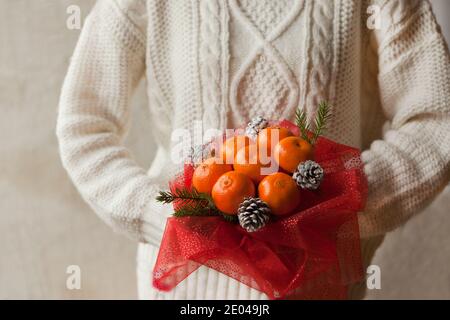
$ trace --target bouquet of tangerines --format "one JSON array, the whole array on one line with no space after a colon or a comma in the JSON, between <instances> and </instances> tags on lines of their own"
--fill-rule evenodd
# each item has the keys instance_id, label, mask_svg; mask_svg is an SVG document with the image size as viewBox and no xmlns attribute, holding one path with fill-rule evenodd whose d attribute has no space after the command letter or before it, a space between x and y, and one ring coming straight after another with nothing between
<instances>
[{"instance_id":1,"label":"bouquet of tangerines","mask_svg":"<svg viewBox=\"0 0 450 320\"><path fill-rule=\"evenodd\" d=\"M346 298L348 285L360 280L362 276L362 268L360 256L357 212L363 209L367 191L359 150L332 141L321 136L330 116L330 109L327 102L319 104L313 131L304 112L297 111L295 124L288 121L269 121L261 117L254 118L244 130L234 130L232 135L223 135L203 146L186 160L183 171L170 182L170 190L160 192L157 200L164 203L173 203L175 216L168 220L153 274L153 285L160 290L170 290L202 265L214 269L267 294L268 298Z\"/></svg>"}]
</instances>

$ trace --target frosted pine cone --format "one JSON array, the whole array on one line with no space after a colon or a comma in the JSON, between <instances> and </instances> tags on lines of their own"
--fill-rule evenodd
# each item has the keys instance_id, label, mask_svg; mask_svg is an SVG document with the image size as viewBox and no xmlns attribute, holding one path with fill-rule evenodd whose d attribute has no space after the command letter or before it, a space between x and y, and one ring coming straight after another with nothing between
<instances>
[{"instance_id":1,"label":"frosted pine cone","mask_svg":"<svg viewBox=\"0 0 450 320\"><path fill-rule=\"evenodd\" d=\"M317 163L311 160L306 160L308 161L303 162L298 165L297 169L292 176L297 185L303 189L314 190L318 189L323 178L324 174L322 167Z\"/></svg>"},{"instance_id":2,"label":"frosted pine cone","mask_svg":"<svg viewBox=\"0 0 450 320\"><path fill-rule=\"evenodd\" d=\"M268 121L262 117L261 116L257 116L249 122L247 126L245 131L246 135L253 139L256 139L256 137L260 131L268 126Z\"/></svg>"},{"instance_id":3,"label":"frosted pine cone","mask_svg":"<svg viewBox=\"0 0 450 320\"><path fill-rule=\"evenodd\" d=\"M269 221L270 217L270 209L266 203L258 198L254 198L250 197L244 199L240 206L238 210L238 219L240 224L242 228L246 229L247 232L253 232L265 226L265 224Z\"/></svg>"}]
</instances>

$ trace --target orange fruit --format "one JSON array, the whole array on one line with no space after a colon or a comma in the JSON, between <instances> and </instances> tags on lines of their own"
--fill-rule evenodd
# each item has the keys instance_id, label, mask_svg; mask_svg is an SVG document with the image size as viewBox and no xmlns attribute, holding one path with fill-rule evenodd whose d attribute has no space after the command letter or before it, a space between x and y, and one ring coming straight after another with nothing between
<instances>
[{"instance_id":1,"label":"orange fruit","mask_svg":"<svg viewBox=\"0 0 450 320\"><path fill-rule=\"evenodd\" d=\"M233 164L235 156L236 155L238 150L249 145L250 145L251 141L249 137L241 135L239 136L235 136L227 139L222 145L219 152L219 156L222 161L227 164Z\"/></svg>"},{"instance_id":2,"label":"orange fruit","mask_svg":"<svg viewBox=\"0 0 450 320\"><path fill-rule=\"evenodd\" d=\"M192 182L195 189L199 192L206 193L210 194L214 185L221 175L227 172L233 170L231 165L216 163L218 162L216 158L208 158L196 168L193 174Z\"/></svg>"},{"instance_id":3,"label":"orange fruit","mask_svg":"<svg viewBox=\"0 0 450 320\"><path fill-rule=\"evenodd\" d=\"M274 156L275 160L283 170L293 173L297 168L298 164L307 160L312 159L313 155L313 149L312 145L305 140L299 137L292 136L283 139L275 146L274 151Z\"/></svg>"},{"instance_id":4,"label":"orange fruit","mask_svg":"<svg viewBox=\"0 0 450 320\"><path fill-rule=\"evenodd\" d=\"M239 172L233 171L229 171L221 176L214 185L212 191L212 196L214 203L219 210L226 214L232 215L236 215L241 202L247 197L255 197L255 186L251 179L247 176Z\"/></svg>"},{"instance_id":5,"label":"orange fruit","mask_svg":"<svg viewBox=\"0 0 450 320\"><path fill-rule=\"evenodd\" d=\"M265 161L261 161L256 145L252 145L239 149L236 155L233 166L235 171L240 172L250 177L256 184L260 182L268 173L266 171L263 176L262 171L264 168L269 171L270 162Z\"/></svg>"},{"instance_id":6,"label":"orange fruit","mask_svg":"<svg viewBox=\"0 0 450 320\"><path fill-rule=\"evenodd\" d=\"M270 156L275 145L280 141L285 138L293 135L288 129L281 127L269 127L260 131L257 137L257 143L259 149L268 151L265 155Z\"/></svg>"},{"instance_id":7,"label":"orange fruit","mask_svg":"<svg viewBox=\"0 0 450 320\"><path fill-rule=\"evenodd\" d=\"M299 204L301 200L300 192L292 177L284 173L278 172L265 177L261 182L258 187L259 198L267 203L274 215L285 215L291 213Z\"/></svg>"}]
</instances>

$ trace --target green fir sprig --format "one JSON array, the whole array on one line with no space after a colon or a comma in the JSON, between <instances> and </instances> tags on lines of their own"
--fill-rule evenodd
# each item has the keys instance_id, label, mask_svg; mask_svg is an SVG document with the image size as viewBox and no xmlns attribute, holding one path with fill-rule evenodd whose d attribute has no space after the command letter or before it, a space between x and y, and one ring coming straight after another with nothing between
<instances>
[{"instance_id":1,"label":"green fir sprig","mask_svg":"<svg viewBox=\"0 0 450 320\"><path fill-rule=\"evenodd\" d=\"M173 191L160 191L156 199L159 202L166 204L172 203L176 201L181 201L181 205L172 215L176 217L197 216L223 216L224 219L230 222L237 222L237 219L234 219L235 217L227 215L221 212L215 205L212 198L209 194L199 192L194 188L190 189L184 188Z\"/></svg>"},{"instance_id":2,"label":"green fir sprig","mask_svg":"<svg viewBox=\"0 0 450 320\"><path fill-rule=\"evenodd\" d=\"M311 144L311 141L309 137L309 132L310 130L309 125L307 121L306 113L302 110L301 109L297 109L296 112L296 124L300 130L301 135L304 140Z\"/></svg>"},{"instance_id":3,"label":"green fir sprig","mask_svg":"<svg viewBox=\"0 0 450 320\"><path fill-rule=\"evenodd\" d=\"M319 104L318 109L315 120L315 131L313 137L313 145L314 145L320 135L326 130L326 126L328 121L331 117L330 106L327 101L324 101Z\"/></svg>"},{"instance_id":4,"label":"green fir sprig","mask_svg":"<svg viewBox=\"0 0 450 320\"><path fill-rule=\"evenodd\" d=\"M318 108L314 122L314 132L311 132L310 128L310 124L308 123L306 113L302 110L298 109L296 112L296 124L300 131L302 139L313 145L317 142L317 140L323 133L326 129L326 125L328 121L331 117L331 108L328 102L323 101L319 103Z\"/></svg>"},{"instance_id":5,"label":"green fir sprig","mask_svg":"<svg viewBox=\"0 0 450 320\"><path fill-rule=\"evenodd\" d=\"M170 191L160 191L158 196L156 198L157 201L167 204L179 200L187 201L204 202L212 202L212 198L208 194L199 192L194 188L190 189L184 188L177 188L174 192Z\"/></svg>"},{"instance_id":6,"label":"green fir sprig","mask_svg":"<svg viewBox=\"0 0 450 320\"><path fill-rule=\"evenodd\" d=\"M167 204L177 201L181 202L180 208L174 212L174 216L178 217L189 216L207 216L215 214L215 206L211 197L207 194L198 192L196 189L192 188L192 189L183 188L181 189L176 189L174 192L170 191L160 191L160 192L156 199L158 201Z\"/></svg>"},{"instance_id":7,"label":"green fir sprig","mask_svg":"<svg viewBox=\"0 0 450 320\"><path fill-rule=\"evenodd\" d=\"M177 217L196 216L215 216L214 211L210 210L210 208L199 205L187 204L178 209L173 214L173 216Z\"/></svg>"}]
</instances>

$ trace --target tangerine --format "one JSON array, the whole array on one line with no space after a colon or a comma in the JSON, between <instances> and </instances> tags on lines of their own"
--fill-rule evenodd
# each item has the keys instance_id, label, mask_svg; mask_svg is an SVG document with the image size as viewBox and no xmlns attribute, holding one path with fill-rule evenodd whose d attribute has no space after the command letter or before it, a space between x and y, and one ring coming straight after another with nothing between
<instances>
[{"instance_id":1,"label":"tangerine","mask_svg":"<svg viewBox=\"0 0 450 320\"><path fill-rule=\"evenodd\" d=\"M282 216L291 213L300 203L301 199L300 192L292 177L285 173L277 172L266 177L261 181L258 187L259 198L268 204L272 212L272 214Z\"/></svg>"},{"instance_id":2,"label":"tangerine","mask_svg":"<svg viewBox=\"0 0 450 320\"><path fill-rule=\"evenodd\" d=\"M225 164L233 164L235 156L240 149L249 145L250 145L251 141L249 137L242 135L238 135L227 139L222 145L219 152L219 156Z\"/></svg>"},{"instance_id":3,"label":"tangerine","mask_svg":"<svg viewBox=\"0 0 450 320\"><path fill-rule=\"evenodd\" d=\"M261 157L258 152L256 145L250 145L239 150L236 155L233 166L235 171L245 174L251 178L256 184L260 182L269 172L263 172L264 169L269 170L270 166L270 161L261 161Z\"/></svg>"},{"instance_id":4,"label":"tangerine","mask_svg":"<svg viewBox=\"0 0 450 320\"><path fill-rule=\"evenodd\" d=\"M213 201L217 208L224 213L230 215L237 215L238 209L245 197L255 197L255 186L251 179L245 174L235 171L230 171L223 174L214 185L212 191L212 195Z\"/></svg>"},{"instance_id":5,"label":"tangerine","mask_svg":"<svg viewBox=\"0 0 450 320\"><path fill-rule=\"evenodd\" d=\"M269 156L272 154L273 149L278 142L285 138L293 135L288 129L281 127L269 127L260 131L257 138L257 145L260 150L266 150L266 155Z\"/></svg>"},{"instance_id":6,"label":"tangerine","mask_svg":"<svg viewBox=\"0 0 450 320\"><path fill-rule=\"evenodd\" d=\"M278 142L274 149L274 158L281 168L291 173L295 172L299 163L312 159L313 155L313 149L312 145L305 140L299 137L292 136L283 139Z\"/></svg>"},{"instance_id":7,"label":"tangerine","mask_svg":"<svg viewBox=\"0 0 450 320\"><path fill-rule=\"evenodd\" d=\"M192 179L192 183L195 189L199 192L206 193L210 194L214 185L221 175L227 172L233 170L231 165L216 163L218 162L216 158L208 158L195 169Z\"/></svg>"}]
</instances>

